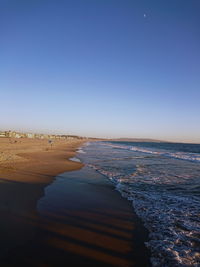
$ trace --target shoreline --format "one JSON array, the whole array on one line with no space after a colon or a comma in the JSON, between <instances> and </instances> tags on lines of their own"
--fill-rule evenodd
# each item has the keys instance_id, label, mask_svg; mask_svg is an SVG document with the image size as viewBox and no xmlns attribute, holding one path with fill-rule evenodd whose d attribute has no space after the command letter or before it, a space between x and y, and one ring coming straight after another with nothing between
<instances>
[{"instance_id":1,"label":"shoreline","mask_svg":"<svg viewBox=\"0 0 200 267\"><path fill-rule=\"evenodd\" d=\"M148 238L148 232L135 212L131 202L125 198L117 191L112 182L103 175L85 166L79 170L64 173L56 178L54 184L50 185L43 200L40 204L39 209L42 217L40 233L37 244L41 244L42 251L46 251L46 255L39 256L38 262L42 260L48 265L53 262L52 266L56 266L58 259L53 256L49 257L49 244L59 255L59 264L69 262L73 265L82 266L83 261L90 266L138 266L145 267L150 266L150 257L149 252L144 243ZM37 249L33 254L38 254ZM32 250L33 244L28 250Z\"/></svg>"},{"instance_id":2,"label":"shoreline","mask_svg":"<svg viewBox=\"0 0 200 267\"><path fill-rule=\"evenodd\" d=\"M0 213L3 219L0 224L0 232L1 236L0 247L1 251L0 256L0 261L3 265L14 266L15 263L33 266L56 266L58 261L62 265L62 260L66 263L81 265L85 262L89 265L108 266L148 266L148 253L143 244L147 237L147 233L138 217L135 213L131 203L122 197L120 193L116 191L113 184L105 177L93 173L88 183L87 178L87 174L83 176L80 185L80 189L77 195L77 181L79 185L79 180L69 178L75 174L85 170L84 164L69 159L75 157L77 150L82 144L90 140L82 140L77 142L59 142L51 149L46 150L46 145L43 141L36 144L41 146L39 150L35 148L34 141L31 142L33 146L30 151L31 144L26 144L28 147L26 152L19 151L14 155L19 155L23 158L14 164L14 169L0 168L1 178L4 173L4 178L0 180L1 184L0 191ZM41 217L37 210L37 206L38 200L44 196L44 189L58 179L66 178L68 174L66 192L70 195L67 202L69 206L63 222L60 216L50 219ZM85 205L81 212L76 210L76 205L81 205L86 201ZM88 213L92 202L96 211ZM84 195L83 201L79 204L79 193ZM89 192L95 188L95 194ZM101 202L101 197L105 198L105 201ZM1 194L5 192L7 196ZM48 244L43 244L48 240ZM2 208L4 202L4 211ZM118 252L116 255L115 248ZM122 250L120 253L120 246Z\"/></svg>"}]
</instances>

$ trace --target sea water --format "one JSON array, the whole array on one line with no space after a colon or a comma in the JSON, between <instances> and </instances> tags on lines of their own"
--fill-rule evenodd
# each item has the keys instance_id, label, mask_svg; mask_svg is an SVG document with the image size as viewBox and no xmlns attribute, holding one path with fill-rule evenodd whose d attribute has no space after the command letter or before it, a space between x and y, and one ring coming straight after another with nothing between
<instances>
[{"instance_id":1,"label":"sea water","mask_svg":"<svg viewBox=\"0 0 200 267\"><path fill-rule=\"evenodd\" d=\"M145 226L149 231L149 240L145 245L150 249L152 266L200 266L200 145L190 144L161 143L107 142L91 142L82 148L78 158L89 167L106 176L113 182L117 189L123 196L132 202L134 210L142 220Z\"/></svg>"}]
</instances>

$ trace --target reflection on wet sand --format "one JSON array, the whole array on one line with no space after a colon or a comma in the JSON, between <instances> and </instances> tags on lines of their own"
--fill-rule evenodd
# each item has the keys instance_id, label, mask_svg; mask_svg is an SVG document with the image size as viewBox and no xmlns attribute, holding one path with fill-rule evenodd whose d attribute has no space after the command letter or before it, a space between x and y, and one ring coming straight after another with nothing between
<instances>
[{"instance_id":1,"label":"reflection on wet sand","mask_svg":"<svg viewBox=\"0 0 200 267\"><path fill-rule=\"evenodd\" d=\"M71 264L75 264L84 265L85 263L103 265L126 266L134 266L138 266L138 259L141 266L146 266L140 254L137 255L141 248L141 244L137 243L134 247L133 240L133 236L135 231L134 226L129 213L127 213L127 217L124 217L124 212L120 219L119 217L120 213L116 215L110 211L110 214L106 208L107 214L102 211L105 214L99 214L99 211L92 210L86 214L81 211L72 212L68 212L63 216L56 216L53 214L46 214L47 217L42 219L35 216L27 218L28 217L16 217L15 220L23 224L23 222L37 228L37 233L34 239L25 245L10 252L4 262L11 265L14 264L29 264L29 266L56 266L57 263L64 264L71 262Z\"/></svg>"},{"instance_id":2,"label":"reflection on wet sand","mask_svg":"<svg viewBox=\"0 0 200 267\"><path fill-rule=\"evenodd\" d=\"M81 174L77 171L62 175L56 179L53 191L53 205L48 198L46 204L45 200L42 183L40 186L41 190L38 192L38 185L34 195L32 191L34 184L18 183L7 182L6 180L2 181L5 191L9 191L13 192L13 198L6 200L6 196L1 195L1 203L7 203L7 208L4 214L4 220L1 220L1 236L5 236L1 241L1 246L7 248L7 254L5 250L1 258L1 266L8 266L24 265L29 266L66 266L76 265L80 266L84 265L107 266L148 266L148 253L145 248L143 243L147 235L146 231L142 228L140 222L133 212L131 203L121 197L119 193L115 191L112 185L105 179L102 180L102 176L98 175L85 178L85 170L83 169ZM39 196L41 199L42 207L38 213L34 210ZM13 188L20 185L21 195L17 194ZM26 203L26 194L32 194L32 198L28 197L31 203ZM66 185L63 190L64 196L59 188L64 186L63 183ZM30 212L30 206L32 206L32 212ZM20 209L16 208L19 204Z\"/></svg>"}]
</instances>

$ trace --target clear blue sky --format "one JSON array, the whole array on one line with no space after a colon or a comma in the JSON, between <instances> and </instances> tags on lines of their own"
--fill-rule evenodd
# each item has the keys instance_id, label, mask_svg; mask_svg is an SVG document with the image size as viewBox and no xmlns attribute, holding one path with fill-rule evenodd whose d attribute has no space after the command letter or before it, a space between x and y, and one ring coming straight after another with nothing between
<instances>
[{"instance_id":1,"label":"clear blue sky","mask_svg":"<svg viewBox=\"0 0 200 267\"><path fill-rule=\"evenodd\" d=\"M95 0L0 0L0 79L1 101L0 130L13 129L24 131L73 134L103 137L145 137L161 139L200 142L200 0L192 0Z\"/></svg>"}]
</instances>

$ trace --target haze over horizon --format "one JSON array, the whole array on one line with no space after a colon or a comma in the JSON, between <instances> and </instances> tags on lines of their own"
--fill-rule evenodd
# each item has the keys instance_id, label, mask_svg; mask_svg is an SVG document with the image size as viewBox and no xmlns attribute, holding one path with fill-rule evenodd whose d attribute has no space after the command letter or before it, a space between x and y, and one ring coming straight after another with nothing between
<instances>
[{"instance_id":1,"label":"haze over horizon","mask_svg":"<svg viewBox=\"0 0 200 267\"><path fill-rule=\"evenodd\" d=\"M68 1L58 0L24 1L9 0L0 2L0 30L1 34L0 51L1 60L0 71L1 106L0 130L10 130L40 132L98 137L119 138L148 138L161 140L200 143L200 107L199 103L200 95L200 50L200 19L199 14L200 4L198 0L188 0L150 1L138 0L134 1L110 0L106 1L78 0Z\"/></svg>"}]
</instances>

